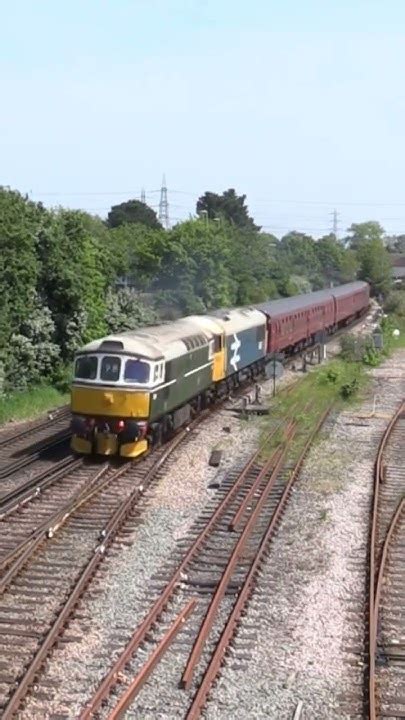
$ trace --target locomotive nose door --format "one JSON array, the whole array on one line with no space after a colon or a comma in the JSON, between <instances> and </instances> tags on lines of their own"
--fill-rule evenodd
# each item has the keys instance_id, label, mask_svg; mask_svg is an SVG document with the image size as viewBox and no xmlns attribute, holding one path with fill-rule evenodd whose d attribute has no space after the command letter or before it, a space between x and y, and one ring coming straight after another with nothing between
<instances>
[{"instance_id":1,"label":"locomotive nose door","mask_svg":"<svg viewBox=\"0 0 405 720\"><path fill-rule=\"evenodd\" d=\"M214 335L213 346L213 381L216 382L223 379L225 376L225 340L224 342L225 334L223 333L219 333Z\"/></svg>"}]
</instances>

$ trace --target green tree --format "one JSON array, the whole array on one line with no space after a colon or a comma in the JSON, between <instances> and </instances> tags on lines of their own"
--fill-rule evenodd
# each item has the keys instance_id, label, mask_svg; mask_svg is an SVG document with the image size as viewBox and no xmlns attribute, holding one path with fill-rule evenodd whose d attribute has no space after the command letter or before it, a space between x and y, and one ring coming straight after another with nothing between
<instances>
[{"instance_id":1,"label":"green tree","mask_svg":"<svg viewBox=\"0 0 405 720\"><path fill-rule=\"evenodd\" d=\"M315 279L318 285L318 279L321 272L321 265L318 258L316 243L312 237L303 233L293 231L284 236L281 240L278 246L277 257L278 261L284 266L287 274L290 275L304 276L312 283Z\"/></svg>"},{"instance_id":2,"label":"green tree","mask_svg":"<svg viewBox=\"0 0 405 720\"><path fill-rule=\"evenodd\" d=\"M147 290L159 272L162 257L169 242L166 232L162 230L155 230L139 224L127 225L110 230L108 242L110 251L109 269L111 276L109 281L113 282L117 277L125 277L138 290Z\"/></svg>"},{"instance_id":3,"label":"green tree","mask_svg":"<svg viewBox=\"0 0 405 720\"><path fill-rule=\"evenodd\" d=\"M206 309L235 304L236 294L236 284L230 270L230 257L232 253L231 238L224 227L216 223L207 223L202 220L194 220L178 224L166 235L167 241L161 259L161 266L158 278L154 282L153 289L162 293L170 304L174 302L185 313L201 312Z\"/></svg>"},{"instance_id":4,"label":"green tree","mask_svg":"<svg viewBox=\"0 0 405 720\"><path fill-rule=\"evenodd\" d=\"M99 239L92 234L89 228L89 220L87 214L77 211L61 210L50 215L47 224L40 234L38 249L42 267L39 289L51 311L55 324L57 341L62 351L63 360L71 359L73 349L72 336L76 345L102 335L106 331L105 320L105 295L107 287L107 281L105 273L105 253Z\"/></svg>"},{"instance_id":5,"label":"green tree","mask_svg":"<svg viewBox=\"0 0 405 720\"><path fill-rule=\"evenodd\" d=\"M387 250L394 253L401 253L399 254L405 253L405 237L404 233L399 235L394 235L386 238L386 242Z\"/></svg>"},{"instance_id":6,"label":"green tree","mask_svg":"<svg viewBox=\"0 0 405 720\"><path fill-rule=\"evenodd\" d=\"M358 265L354 251L346 250L342 244L336 240L333 234L330 234L321 238L316 244L316 252L319 263L321 269L321 273L326 285L334 284L335 285L354 280L356 276Z\"/></svg>"},{"instance_id":7,"label":"green tree","mask_svg":"<svg viewBox=\"0 0 405 720\"><path fill-rule=\"evenodd\" d=\"M146 204L138 200L133 199L112 207L109 213L108 213L107 224L110 228L118 227L125 224L137 223L155 229L161 228L161 225L158 220L155 211Z\"/></svg>"},{"instance_id":8,"label":"green tree","mask_svg":"<svg viewBox=\"0 0 405 720\"><path fill-rule=\"evenodd\" d=\"M18 331L12 334L10 340L10 351L6 368L7 384L11 390L25 389L34 384L39 384L44 381L52 379L55 369L59 365L60 351L58 345L54 342L55 328L49 308L43 306L39 298L34 296L31 302L32 308L29 319L21 324Z\"/></svg>"},{"instance_id":9,"label":"green tree","mask_svg":"<svg viewBox=\"0 0 405 720\"><path fill-rule=\"evenodd\" d=\"M123 289L116 292L109 290L107 294L106 305L106 324L109 332L114 333L121 331L130 330L134 329L157 322L158 318L156 312L151 308L146 306L142 301L138 293L127 289Z\"/></svg>"},{"instance_id":10,"label":"green tree","mask_svg":"<svg viewBox=\"0 0 405 720\"><path fill-rule=\"evenodd\" d=\"M259 231L260 227L256 225L253 220L249 215L248 208L245 203L246 199L246 195L237 195L233 188L224 191L221 195L207 191L197 200L196 210L197 214L201 216L206 213L208 218L212 220L217 219L222 219L239 228L252 231Z\"/></svg>"},{"instance_id":11,"label":"green tree","mask_svg":"<svg viewBox=\"0 0 405 720\"><path fill-rule=\"evenodd\" d=\"M356 250L360 248L364 243L372 241L383 242L384 234L384 230L378 222L371 221L360 223L353 223L348 230L349 234L345 239L345 242L351 249Z\"/></svg>"},{"instance_id":12,"label":"green tree","mask_svg":"<svg viewBox=\"0 0 405 720\"><path fill-rule=\"evenodd\" d=\"M33 299L40 270L36 249L38 235L42 226L43 212L41 208L16 192L0 188L0 289L1 293L0 314L0 332L2 336L2 342L6 342L11 332L19 328L20 324L28 318L31 312Z\"/></svg>"},{"instance_id":13,"label":"green tree","mask_svg":"<svg viewBox=\"0 0 405 720\"><path fill-rule=\"evenodd\" d=\"M270 234L239 230L229 226L225 229L230 238L232 251L229 255L230 272L236 286L236 305L244 305L256 302L260 302L278 295L278 288L277 281L279 277L279 270L276 260L276 253L277 239Z\"/></svg>"},{"instance_id":14,"label":"green tree","mask_svg":"<svg viewBox=\"0 0 405 720\"><path fill-rule=\"evenodd\" d=\"M387 251L384 246L382 240L375 238L368 240L363 240L357 251L357 255L360 265L359 274L359 278L371 284L373 293L386 295L392 287L392 281L391 262Z\"/></svg>"}]
</instances>

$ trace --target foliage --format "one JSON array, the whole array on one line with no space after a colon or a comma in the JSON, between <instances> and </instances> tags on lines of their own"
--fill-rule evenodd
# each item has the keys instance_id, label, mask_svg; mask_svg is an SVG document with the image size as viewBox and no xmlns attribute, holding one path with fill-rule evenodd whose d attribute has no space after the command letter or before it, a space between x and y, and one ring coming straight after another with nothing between
<instances>
[{"instance_id":1,"label":"foliage","mask_svg":"<svg viewBox=\"0 0 405 720\"><path fill-rule=\"evenodd\" d=\"M384 304L384 308L385 312L393 314L400 316L405 317L405 289L403 290L396 290L389 293L386 299Z\"/></svg>"},{"instance_id":2,"label":"foliage","mask_svg":"<svg viewBox=\"0 0 405 720\"><path fill-rule=\"evenodd\" d=\"M378 222L371 221L360 223L353 223L348 230L349 234L344 241L354 250L359 250L364 243L377 242L383 244L384 230Z\"/></svg>"},{"instance_id":3,"label":"foliage","mask_svg":"<svg viewBox=\"0 0 405 720\"><path fill-rule=\"evenodd\" d=\"M357 362L374 367L379 365L382 355L380 351L375 348L373 338L369 335L358 335L350 334L342 337L340 341L341 351L341 357L348 362Z\"/></svg>"},{"instance_id":4,"label":"foliage","mask_svg":"<svg viewBox=\"0 0 405 720\"><path fill-rule=\"evenodd\" d=\"M394 253L405 254L405 234L396 235L392 236L386 238L386 246L388 251Z\"/></svg>"},{"instance_id":5,"label":"foliage","mask_svg":"<svg viewBox=\"0 0 405 720\"><path fill-rule=\"evenodd\" d=\"M0 188L0 288L1 292L0 315L0 348L4 348L2 355L5 360L7 346L12 333L16 331L20 324L29 318L40 269L40 265L36 252L37 237L42 224L42 212L40 208L18 193L5 190Z\"/></svg>"},{"instance_id":6,"label":"foliage","mask_svg":"<svg viewBox=\"0 0 405 720\"><path fill-rule=\"evenodd\" d=\"M350 250L346 250L340 242L336 240L333 235L328 235L321 238L316 244L316 250L317 258L321 268L322 275L328 284L332 283L335 285L351 281L355 279L358 265L356 256L354 252Z\"/></svg>"},{"instance_id":7,"label":"foliage","mask_svg":"<svg viewBox=\"0 0 405 720\"><path fill-rule=\"evenodd\" d=\"M123 289L116 292L110 289L108 292L106 302L106 323L108 332L113 333L120 331L130 330L135 329L141 326L150 325L158 320L156 313L150 308L144 305L140 299L139 294L127 289Z\"/></svg>"},{"instance_id":8,"label":"foliage","mask_svg":"<svg viewBox=\"0 0 405 720\"><path fill-rule=\"evenodd\" d=\"M42 385L22 392L14 392L6 395L0 398L0 424L12 421L35 417L41 415L48 410L52 410L67 402L68 402L68 394L59 392L57 389L48 385L44 386Z\"/></svg>"},{"instance_id":9,"label":"foliage","mask_svg":"<svg viewBox=\"0 0 405 720\"><path fill-rule=\"evenodd\" d=\"M111 230L109 234L110 259L109 264L113 279L124 278L140 291L147 289L158 275L163 254L168 243L166 235L163 231L154 230L138 224L128 224Z\"/></svg>"},{"instance_id":10,"label":"foliage","mask_svg":"<svg viewBox=\"0 0 405 720\"><path fill-rule=\"evenodd\" d=\"M238 196L233 188L229 188L220 195L212 192L206 192L197 200L196 211L198 215L202 216L202 214L207 213L207 218L212 220L216 219L223 220L240 229L251 231L259 231L260 227L256 225L248 213L248 209L245 203L246 199L246 195Z\"/></svg>"},{"instance_id":11,"label":"foliage","mask_svg":"<svg viewBox=\"0 0 405 720\"><path fill-rule=\"evenodd\" d=\"M392 281L391 264L388 253L381 239L371 239L369 240L364 240L358 248L357 255L359 262L359 278L369 283L374 294L380 294L385 295L392 289Z\"/></svg>"},{"instance_id":12,"label":"foliage","mask_svg":"<svg viewBox=\"0 0 405 720\"><path fill-rule=\"evenodd\" d=\"M230 259L232 252L231 237L222 225L197 220L182 223L174 227L168 234L168 241L163 250L159 275L152 287L157 291L166 293L171 303L174 299L183 313L201 312L208 308L218 307L235 303L236 295L236 284L231 272Z\"/></svg>"},{"instance_id":13,"label":"foliage","mask_svg":"<svg viewBox=\"0 0 405 720\"><path fill-rule=\"evenodd\" d=\"M387 295L386 309L395 313L395 322L399 327L405 315L404 293L392 290L389 256L383 244L384 232L378 223L369 222L352 225L346 243L339 243L332 234L317 240L304 233L290 232L280 240L260 230L249 214L245 195L238 196L232 188L220 194L206 192L197 203L198 219L179 223L169 231L162 230L152 209L134 199L113 207L106 222L85 212L61 209L49 210L16 192L0 187L0 396L8 395L12 389L29 387L42 382L51 382L66 390L70 381L70 363L75 350L85 342L105 334L191 313L205 312L214 308L246 305L270 298L300 293L352 280L357 275L370 282L375 293ZM377 361L370 348L363 349L361 361L371 364ZM402 342L405 333L396 341L390 333L386 336L389 346ZM401 249L403 236L398 236L391 244L397 250ZM144 297L153 298L148 305Z\"/></svg>"},{"instance_id":14,"label":"foliage","mask_svg":"<svg viewBox=\"0 0 405 720\"><path fill-rule=\"evenodd\" d=\"M39 300L35 299L32 304L31 317L19 325L19 332L12 334L10 341L10 349L6 366L6 373L8 385L15 389L24 389L41 382L43 377L50 377L54 368L59 360L60 352L58 345L53 341L55 328L49 308L40 304Z\"/></svg>"},{"instance_id":15,"label":"foliage","mask_svg":"<svg viewBox=\"0 0 405 720\"><path fill-rule=\"evenodd\" d=\"M102 243L96 235L92 233L87 214L76 211L62 210L49 214L48 221L40 235L38 246L38 252L41 263L40 291L51 310L56 329L56 341L61 348L63 361L70 360L72 356L73 346L104 334L106 328L105 321L105 295L107 287L107 280L104 267L105 260Z\"/></svg>"},{"instance_id":16,"label":"foliage","mask_svg":"<svg viewBox=\"0 0 405 720\"><path fill-rule=\"evenodd\" d=\"M146 204L138 200L133 199L112 207L108 215L107 222L108 228L115 228L127 224L140 224L153 229L161 229L161 225L159 222L155 211Z\"/></svg>"},{"instance_id":17,"label":"foliage","mask_svg":"<svg viewBox=\"0 0 405 720\"><path fill-rule=\"evenodd\" d=\"M364 370L361 364L340 359L332 362L327 366L319 370L317 377L317 383L322 387L329 388L329 392L333 393L335 397L346 401L355 397L365 383L365 379Z\"/></svg>"},{"instance_id":18,"label":"foliage","mask_svg":"<svg viewBox=\"0 0 405 720\"><path fill-rule=\"evenodd\" d=\"M310 279L321 272L321 266L317 254L317 244L313 238L305 234L293 231L289 233L282 238L278 246L277 257L284 263L287 268L289 275L304 275Z\"/></svg>"}]
</instances>

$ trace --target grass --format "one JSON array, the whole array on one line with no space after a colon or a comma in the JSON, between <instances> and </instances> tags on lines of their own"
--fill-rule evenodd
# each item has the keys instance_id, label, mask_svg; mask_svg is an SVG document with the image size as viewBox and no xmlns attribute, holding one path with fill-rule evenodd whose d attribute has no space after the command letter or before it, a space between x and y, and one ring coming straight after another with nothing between
<instances>
[{"instance_id":1,"label":"grass","mask_svg":"<svg viewBox=\"0 0 405 720\"><path fill-rule=\"evenodd\" d=\"M399 330L400 334L398 338L394 338L391 334L388 340L389 351L393 351L401 348L405 348L405 317L392 315L391 314L390 319L392 327ZM384 339L387 340L387 337Z\"/></svg>"},{"instance_id":2,"label":"grass","mask_svg":"<svg viewBox=\"0 0 405 720\"><path fill-rule=\"evenodd\" d=\"M353 404L358 394L367 386L367 375L365 367L360 363L350 363L337 359L312 371L294 385L290 392L282 391L271 404L271 413L261 419L261 441L264 445L263 456L268 458L283 440L283 428L277 431L270 441L266 443L266 439L275 423L289 419L297 420L297 432L294 439L294 451L299 450L306 441L319 418L325 410L333 404L337 409Z\"/></svg>"},{"instance_id":3,"label":"grass","mask_svg":"<svg viewBox=\"0 0 405 720\"><path fill-rule=\"evenodd\" d=\"M47 411L62 405L68 402L69 395L61 393L55 388L51 386L41 386L22 392L17 393L12 393L0 399L0 425L15 420L31 419L43 414Z\"/></svg>"}]
</instances>

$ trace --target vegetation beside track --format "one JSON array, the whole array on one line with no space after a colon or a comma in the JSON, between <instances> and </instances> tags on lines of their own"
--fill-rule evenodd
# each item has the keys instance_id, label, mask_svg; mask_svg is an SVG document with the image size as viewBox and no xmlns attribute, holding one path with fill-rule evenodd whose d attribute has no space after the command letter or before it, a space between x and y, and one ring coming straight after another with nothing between
<instances>
[{"instance_id":1,"label":"vegetation beside track","mask_svg":"<svg viewBox=\"0 0 405 720\"><path fill-rule=\"evenodd\" d=\"M68 394L61 393L55 388L51 386L40 386L23 392L19 392L11 393L0 398L0 425L17 420L32 419L50 410L52 410L68 402L69 398Z\"/></svg>"},{"instance_id":2,"label":"vegetation beside track","mask_svg":"<svg viewBox=\"0 0 405 720\"><path fill-rule=\"evenodd\" d=\"M383 318L380 327L383 342L381 350L375 348L371 335L365 336L348 334L341 337L341 353L339 357L325 365L314 368L305 376L300 379L290 391L283 389L272 403L271 413L262 420L262 440L268 434L269 428L275 421L290 418L298 422L300 434L305 435L316 423L321 414L332 405L338 410L350 403L356 402L368 384L368 370L378 366L396 350L405 346L405 316L392 314ZM281 440L283 430L279 430L273 437L265 452L271 452ZM399 330L399 337L393 334L393 330Z\"/></svg>"}]
</instances>

